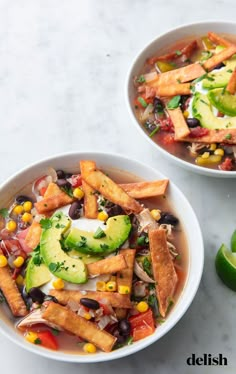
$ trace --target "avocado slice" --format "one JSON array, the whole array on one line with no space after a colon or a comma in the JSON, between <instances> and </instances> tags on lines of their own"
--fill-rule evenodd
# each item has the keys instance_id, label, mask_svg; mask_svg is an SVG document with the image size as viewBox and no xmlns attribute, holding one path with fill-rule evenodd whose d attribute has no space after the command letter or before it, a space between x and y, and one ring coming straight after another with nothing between
<instances>
[{"instance_id":1,"label":"avocado slice","mask_svg":"<svg viewBox=\"0 0 236 374\"><path fill-rule=\"evenodd\" d=\"M25 282L26 289L27 293L32 287L39 287L45 284L51 280L52 279L52 275L46 265L42 263L39 265L34 264L33 258L32 256L27 265L26 271Z\"/></svg>"},{"instance_id":2,"label":"avocado slice","mask_svg":"<svg viewBox=\"0 0 236 374\"><path fill-rule=\"evenodd\" d=\"M207 89L211 89L225 87L228 83L231 76L236 66L236 58L232 57L231 59L226 61L226 66L222 69L216 72L212 72L207 74L206 78L202 79L202 84L203 88Z\"/></svg>"},{"instance_id":3,"label":"avocado slice","mask_svg":"<svg viewBox=\"0 0 236 374\"><path fill-rule=\"evenodd\" d=\"M209 100L214 107L215 107L221 112L227 115L232 116L236 116L236 96L231 94L228 92L223 88L219 88L209 91L208 96Z\"/></svg>"},{"instance_id":4,"label":"avocado slice","mask_svg":"<svg viewBox=\"0 0 236 374\"><path fill-rule=\"evenodd\" d=\"M87 273L86 266L82 260L69 257L63 250L60 242L64 233L67 231L71 223L70 219L61 212L57 212L50 218L48 228L44 228L41 235L40 246L40 252L42 257L45 264L54 275L66 281L78 284L87 282Z\"/></svg>"},{"instance_id":5,"label":"avocado slice","mask_svg":"<svg viewBox=\"0 0 236 374\"><path fill-rule=\"evenodd\" d=\"M209 129L224 129L235 128L236 126L236 117L227 118L223 118L217 117L213 114L212 106L208 98L208 96L198 92L194 94L194 100L193 98L192 108L193 116L198 119L199 119L200 122L202 127L205 127Z\"/></svg>"},{"instance_id":6,"label":"avocado slice","mask_svg":"<svg viewBox=\"0 0 236 374\"><path fill-rule=\"evenodd\" d=\"M68 254L70 257L82 260L86 265L92 263L102 260L105 257L101 256L96 256L89 254L82 253L76 250L72 249L68 252Z\"/></svg>"},{"instance_id":7,"label":"avocado slice","mask_svg":"<svg viewBox=\"0 0 236 374\"><path fill-rule=\"evenodd\" d=\"M70 232L65 241L65 246L79 251L83 253L92 254L107 254L113 252L123 244L127 239L129 235L131 228L131 223L129 217L126 215L117 215L109 218L106 223L107 227L105 231L104 230L105 236L98 239L94 238L94 233L81 230L76 228L72 228Z\"/></svg>"}]
</instances>

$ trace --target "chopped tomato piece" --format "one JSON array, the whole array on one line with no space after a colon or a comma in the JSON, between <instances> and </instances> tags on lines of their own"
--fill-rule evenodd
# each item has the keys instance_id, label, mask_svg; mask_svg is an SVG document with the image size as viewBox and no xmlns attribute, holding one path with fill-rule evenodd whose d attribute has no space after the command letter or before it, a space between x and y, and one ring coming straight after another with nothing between
<instances>
[{"instance_id":1,"label":"chopped tomato piece","mask_svg":"<svg viewBox=\"0 0 236 374\"><path fill-rule=\"evenodd\" d=\"M40 192L40 195L43 196L44 196L45 193L47 189L47 187L42 187L39 192Z\"/></svg>"},{"instance_id":2,"label":"chopped tomato piece","mask_svg":"<svg viewBox=\"0 0 236 374\"><path fill-rule=\"evenodd\" d=\"M231 160L228 156L223 162L220 166L219 164L219 168L224 171L231 171L233 169L233 165L232 158Z\"/></svg>"},{"instance_id":3,"label":"chopped tomato piece","mask_svg":"<svg viewBox=\"0 0 236 374\"><path fill-rule=\"evenodd\" d=\"M153 310L149 309L145 312L144 313L140 313L129 318L129 321L131 325L131 334L135 342L136 341L142 339L147 336L151 335L154 332L155 328L154 320L152 311Z\"/></svg>"},{"instance_id":4,"label":"chopped tomato piece","mask_svg":"<svg viewBox=\"0 0 236 374\"><path fill-rule=\"evenodd\" d=\"M82 185L82 179L81 174L76 174L78 175L72 175L71 178L71 184L73 188L74 188L78 187Z\"/></svg>"},{"instance_id":5,"label":"chopped tomato piece","mask_svg":"<svg viewBox=\"0 0 236 374\"><path fill-rule=\"evenodd\" d=\"M54 350L57 350L58 348L58 343L56 339L50 331L46 330L47 331L41 331L37 333L39 341L38 343L44 347Z\"/></svg>"},{"instance_id":6,"label":"chopped tomato piece","mask_svg":"<svg viewBox=\"0 0 236 374\"><path fill-rule=\"evenodd\" d=\"M174 135L172 134L167 134L163 136L162 141L163 144L168 145L173 144L175 142Z\"/></svg>"},{"instance_id":7,"label":"chopped tomato piece","mask_svg":"<svg viewBox=\"0 0 236 374\"><path fill-rule=\"evenodd\" d=\"M170 132L174 132L174 129L173 124L170 118L165 118L167 119L160 120L160 129L163 131Z\"/></svg>"},{"instance_id":8,"label":"chopped tomato piece","mask_svg":"<svg viewBox=\"0 0 236 374\"><path fill-rule=\"evenodd\" d=\"M209 129L198 126L196 127L191 129L190 131L191 131L189 136L193 138L197 137L201 137L207 135L209 133Z\"/></svg>"}]
</instances>

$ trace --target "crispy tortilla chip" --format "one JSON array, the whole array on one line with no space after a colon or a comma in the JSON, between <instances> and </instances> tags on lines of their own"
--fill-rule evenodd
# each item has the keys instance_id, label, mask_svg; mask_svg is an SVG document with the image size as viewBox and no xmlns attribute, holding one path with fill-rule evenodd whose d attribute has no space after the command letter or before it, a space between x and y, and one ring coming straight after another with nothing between
<instances>
[{"instance_id":1,"label":"crispy tortilla chip","mask_svg":"<svg viewBox=\"0 0 236 374\"><path fill-rule=\"evenodd\" d=\"M29 228L29 229L25 238L25 242L28 247L34 249L37 247L40 241L40 240L42 229L39 223L35 221L33 221L33 222Z\"/></svg>"},{"instance_id":2,"label":"crispy tortilla chip","mask_svg":"<svg viewBox=\"0 0 236 374\"><path fill-rule=\"evenodd\" d=\"M234 44L229 41L223 38L217 34L213 32L208 32L208 37L213 43L227 47L232 46L230 45Z\"/></svg>"},{"instance_id":3,"label":"crispy tortilla chip","mask_svg":"<svg viewBox=\"0 0 236 374\"><path fill-rule=\"evenodd\" d=\"M203 67L208 71L212 70L214 67L221 63L225 60L229 59L230 57L236 53L236 45L230 45L230 46L223 50L217 54L214 55L206 61L204 62Z\"/></svg>"},{"instance_id":4,"label":"crispy tortilla chip","mask_svg":"<svg viewBox=\"0 0 236 374\"><path fill-rule=\"evenodd\" d=\"M189 83L177 84L179 83L173 84L175 83L165 83L165 85L161 84L154 88L156 88L156 95L162 97L167 97L179 95L190 95L191 92Z\"/></svg>"},{"instance_id":5,"label":"crispy tortilla chip","mask_svg":"<svg viewBox=\"0 0 236 374\"><path fill-rule=\"evenodd\" d=\"M132 289L132 284L134 268L134 263L136 250L135 249L131 249L127 248L129 249L121 249L119 252L120 254L124 256L127 266L126 268L120 271L117 275L117 288L119 291L119 287L122 286L128 286L130 290L130 294Z\"/></svg>"},{"instance_id":6,"label":"crispy tortilla chip","mask_svg":"<svg viewBox=\"0 0 236 374\"><path fill-rule=\"evenodd\" d=\"M12 279L12 274L9 266L7 264L7 266L0 268L0 288L11 310L13 315L16 317L24 317L28 312L25 304L16 284L15 280ZM2 253L0 250L0 255L2 255Z\"/></svg>"},{"instance_id":7,"label":"crispy tortilla chip","mask_svg":"<svg viewBox=\"0 0 236 374\"><path fill-rule=\"evenodd\" d=\"M117 184L113 181L106 175L102 172L98 170L90 170L84 177L85 181L94 189L102 194L106 198L110 201L120 206L127 211L138 213L142 210L142 206L135 200L131 197Z\"/></svg>"},{"instance_id":8,"label":"crispy tortilla chip","mask_svg":"<svg viewBox=\"0 0 236 374\"><path fill-rule=\"evenodd\" d=\"M232 144L236 144L236 128L231 128L233 129L210 130L209 130L208 134L201 137L190 137L188 136L178 140L183 141L198 143L219 143Z\"/></svg>"},{"instance_id":9,"label":"crispy tortilla chip","mask_svg":"<svg viewBox=\"0 0 236 374\"><path fill-rule=\"evenodd\" d=\"M226 89L230 94L234 95L236 92L236 69L235 69L232 74L228 83Z\"/></svg>"},{"instance_id":10,"label":"crispy tortilla chip","mask_svg":"<svg viewBox=\"0 0 236 374\"><path fill-rule=\"evenodd\" d=\"M149 232L150 254L151 252L152 265L154 278L156 282L156 292L159 305L159 310L162 317L165 317L170 301L174 294L178 280L177 276L170 253L167 244L166 235L165 230L159 229L154 230L150 230Z\"/></svg>"},{"instance_id":11,"label":"crispy tortilla chip","mask_svg":"<svg viewBox=\"0 0 236 374\"><path fill-rule=\"evenodd\" d=\"M136 183L120 184L120 185L129 195L130 196L136 199L149 198L149 197L160 196L164 195L166 191L169 181L168 179L162 179L164 180L160 180L149 182L140 182Z\"/></svg>"},{"instance_id":12,"label":"crispy tortilla chip","mask_svg":"<svg viewBox=\"0 0 236 374\"><path fill-rule=\"evenodd\" d=\"M84 214L86 218L97 218L98 213L97 202L97 198L95 195L95 190L91 187L83 180L82 183L82 187L85 195L84 196ZM80 168L82 179L83 179L86 174L89 170L95 170L96 166L95 162L87 160L81 160L80 163Z\"/></svg>"},{"instance_id":13,"label":"crispy tortilla chip","mask_svg":"<svg viewBox=\"0 0 236 374\"><path fill-rule=\"evenodd\" d=\"M189 127L188 127L182 112L180 108L175 108L177 109L169 109L167 110L172 122L174 126L175 132L175 140L179 140L189 135L190 133Z\"/></svg>"},{"instance_id":14,"label":"crispy tortilla chip","mask_svg":"<svg viewBox=\"0 0 236 374\"><path fill-rule=\"evenodd\" d=\"M104 259L87 265L88 272L90 276L95 276L105 274L110 274L115 273L124 269L128 267L127 266L124 256L121 254L115 256L107 258Z\"/></svg>"},{"instance_id":15,"label":"crispy tortilla chip","mask_svg":"<svg viewBox=\"0 0 236 374\"><path fill-rule=\"evenodd\" d=\"M51 182L48 186L43 197L45 198L49 198L50 197L55 196L63 192L58 186L56 183Z\"/></svg>"},{"instance_id":16,"label":"crispy tortilla chip","mask_svg":"<svg viewBox=\"0 0 236 374\"><path fill-rule=\"evenodd\" d=\"M111 305L113 307L127 308L131 308L132 306L131 302L129 298L129 295L122 295L116 292L110 292L90 291L86 291L86 295L80 291L60 290L51 289L50 291L50 295L54 296L61 304L66 305L69 301L70 300L77 302L79 302L82 297L85 297L100 301L103 299L107 300Z\"/></svg>"},{"instance_id":17,"label":"crispy tortilla chip","mask_svg":"<svg viewBox=\"0 0 236 374\"><path fill-rule=\"evenodd\" d=\"M42 313L42 317L49 322L57 325L63 329L95 345L102 350L109 353L112 349L116 341L115 337L104 330L99 329L99 328L95 323L91 322L80 316L75 313L69 309L58 304L51 302L47 307L45 311Z\"/></svg>"},{"instance_id":18,"label":"crispy tortilla chip","mask_svg":"<svg viewBox=\"0 0 236 374\"><path fill-rule=\"evenodd\" d=\"M50 197L42 199L42 200L34 204L35 208L37 209L38 213L43 214L50 211L57 209L61 207L69 204L73 202L73 198L70 197L70 196L63 192L60 193L60 194Z\"/></svg>"},{"instance_id":19,"label":"crispy tortilla chip","mask_svg":"<svg viewBox=\"0 0 236 374\"><path fill-rule=\"evenodd\" d=\"M158 61L172 61L176 59L180 58L180 56L184 55L186 59L190 57L193 51L198 48L198 44L196 40L193 40L193 41L189 43L182 48L178 49L180 53L176 53L176 51L171 52L164 55L159 56L155 56L148 59L147 62L152 65Z\"/></svg>"}]
</instances>

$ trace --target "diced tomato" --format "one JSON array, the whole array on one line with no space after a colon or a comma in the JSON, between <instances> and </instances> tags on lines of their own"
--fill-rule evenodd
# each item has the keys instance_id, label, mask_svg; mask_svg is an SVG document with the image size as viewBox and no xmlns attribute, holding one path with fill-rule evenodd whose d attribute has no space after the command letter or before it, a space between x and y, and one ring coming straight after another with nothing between
<instances>
[{"instance_id":1,"label":"diced tomato","mask_svg":"<svg viewBox=\"0 0 236 374\"><path fill-rule=\"evenodd\" d=\"M136 341L144 338L147 336L151 335L155 330L155 326L154 321L153 314L151 309L148 309L148 311L132 316L128 319L131 325L131 334L135 342Z\"/></svg>"},{"instance_id":2,"label":"diced tomato","mask_svg":"<svg viewBox=\"0 0 236 374\"><path fill-rule=\"evenodd\" d=\"M39 192L41 196L45 196L44 195L47 189L47 187L42 187Z\"/></svg>"},{"instance_id":3,"label":"diced tomato","mask_svg":"<svg viewBox=\"0 0 236 374\"><path fill-rule=\"evenodd\" d=\"M165 118L167 119L159 120L160 122L160 129L163 131L170 132L174 132L174 129L173 124L170 118Z\"/></svg>"},{"instance_id":4,"label":"diced tomato","mask_svg":"<svg viewBox=\"0 0 236 374\"><path fill-rule=\"evenodd\" d=\"M10 239L8 240L2 240L1 244L1 248L6 255L13 255L16 257L21 256L25 259L27 256L21 245L20 241L16 239Z\"/></svg>"},{"instance_id":5,"label":"diced tomato","mask_svg":"<svg viewBox=\"0 0 236 374\"><path fill-rule=\"evenodd\" d=\"M232 158L231 160L228 156L223 162L220 166L219 164L219 168L224 171L231 171L233 169L233 165Z\"/></svg>"},{"instance_id":6,"label":"diced tomato","mask_svg":"<svg viewBox=\"0 0 236 374\"><path fill-rule=\"evenodd\" d=\"M169 133L165 135L164 135L162 139L162 143L165 145L169 145L174 143L175 142L174 135L175 134L171 134Z\"/></svg>"},{"instance_id":7,"label":"diced tomato","mask_svg":"<svg viewBox=\"0 0 236 374\"><path fill-rule=\"evenodd\" d=\"M56 339L50 331L46 330L47 331L41 331L37 333L39 341L39 344L43 346L44 347L54 350L58 350L58 343Z\"/></svg>"},{"instance_id":8,"label":"diced tomato","mask_svg":"<svg viewBox=\"0 0 236 374\"><path fill-rule=\"evenodd\" d=\"M28 247L25 242L25 238L28 232L29 228L29 227L26 229L21 231L16 235L18 240L19 240L21 246L25 253L29 253L32 252L32 248Z\"/></svg>"},{"instance_id":9,"label":"diced tomato","mask_svg":"<svg viewBox=\"0 0 236 374\"><path fill-rule=\"evenodd\" d=\"M190 135L189 136L193 138L197 137L201 137L207 135L208 135L209 131L209 129L201 127L202 126L198 126L194 128L193 127L190 131Z\"/></svg>"},{"instance_id":10,"label":"diced tomato","mask_svg":"<svg viewBox=\"0 0 236 374\"><path fill-rule=\"evenodd\" d=\"M113 309L110 304L103 302L101 302L99 301L100 306L103 310L103 315L110 315L114 313Z\"/></svg>"},{"instance_id":11,"label":"diced tomato","mask_svg":"<svg viewBox=\"0 0 236 374\"><path fill-rule=\"evenodd\" d=\"M82 181L81 174L76 174L78 175L72 175L71 178L71 184L73 188L74 188L78 187L82 185Z\"/></svg>"}]
</instances>

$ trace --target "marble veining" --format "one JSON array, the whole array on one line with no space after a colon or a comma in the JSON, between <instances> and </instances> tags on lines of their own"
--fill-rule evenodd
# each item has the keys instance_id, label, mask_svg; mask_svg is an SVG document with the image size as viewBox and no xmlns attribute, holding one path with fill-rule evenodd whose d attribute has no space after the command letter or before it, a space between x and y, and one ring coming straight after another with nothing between
<instances>
[{"instance_id":1,"label":"marble veining","mask_svg":"<svg viewBox=\"0 0 236 374\"><path fill-rule=\"evenodd\" d=\"M205 268L200 288L190 308L175 328L159 341L139 353L121 360L101 364L81 365L53 362L26 352L0 335L1 374L20 372L27 374L63 374L68 371L72 374L80 372L87 374L110 372L162 374L215 373L234 373L236 367L235 348L236 330L235 319L236 301L235 294L222 285L214 272L214 259L217 249L222 242L228 243L230 234L236 228L235 204L236 200L235 181L210 178L192 174L170 163L154 150L142 137L131 123L124 101L124 84L127 72L133 58L146 43L160 33L172 27L187 23L209 19L234 21L235 4L233 0L214 0L191 2L184 0L177 1L149 0L144 1L110 0L56 0L1 0L0 5L0 136L1 182L24 166L41 158L65 151L76 150L89 150L112 151L138 159L158 169L168 176L179 186L190 201L200 221L205 243ZM227 369L188 367L185 360L192 353L221 353L228 357L229 364Z\"/></svg>"}]
</instances>

